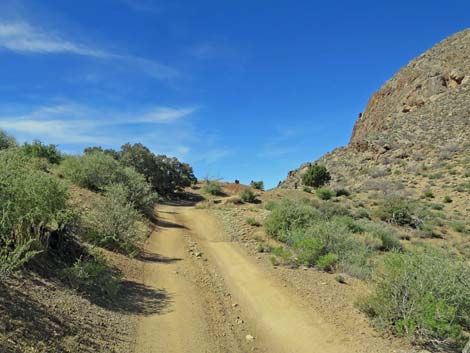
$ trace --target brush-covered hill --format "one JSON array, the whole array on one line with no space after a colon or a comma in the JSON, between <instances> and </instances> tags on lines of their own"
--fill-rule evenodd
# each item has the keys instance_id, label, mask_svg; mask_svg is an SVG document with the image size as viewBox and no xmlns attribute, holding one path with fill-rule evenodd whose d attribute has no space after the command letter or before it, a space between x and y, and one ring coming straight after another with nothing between
<instances>
[{"instance_id":1,"label":"brush-covered hill","mask_svg":"<svg viewBox=\"0 0 470 353\"><path fill-rule=\"evenodd\" d=\"M460 233L468 229L467 221L470 211L470 30L466 29L442 41L412 61L387 82L371 97L364 112L360 116L354 127L349 144L333 151L320 158L317 163L326 166L332 177L329 188L348 188L356 206L373 207L382 196L398 196L408 200L418 201L425 207L445 211L445 219L434 222L431 229L427 229L428 235L442 238L448 233ZM305 163L296 170L290 171L287 178L279 187L286 188L302 187L302 176L313 163ZM460 246L464 252L469 250L465 242Z\"/></svg>"}]
</instances>

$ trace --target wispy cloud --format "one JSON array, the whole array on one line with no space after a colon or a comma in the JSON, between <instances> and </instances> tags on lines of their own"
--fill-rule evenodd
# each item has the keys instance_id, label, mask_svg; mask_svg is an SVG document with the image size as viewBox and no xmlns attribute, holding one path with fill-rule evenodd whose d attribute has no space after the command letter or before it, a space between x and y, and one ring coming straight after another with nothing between
<instances>
[{"instance_id":1,"label":"wispy cloud","mask_svg":"<svg viewBox=\"0 0 470 353\"><path fill-rule=\"evenodd\" d=\"M178 76L178 71L168 66L152 60L131 55L116 53L97 48L66 39L59 35L33 26L26 22L4 23L0 22L0 49L25 54L66 54L79 55L104 60L115 61L138 69L148 75L155 78L164 79L174 78Z\"/></svg>"},{"instance_id":2,"label":"wispy cloud","mask_svg":"<svg viewBox=\"0 0 470 353\"><path fill-rule=\"evenodd\" d=\"M29 23L20 22L18 23L0 23L0 47L4 49L16 52L48 54L55 53L70 53L80 55L96 57L107 57L108 53L93 49L65 40L54 34L44 32L37 28L33 28Z\"/></svg>"},{"instance_id":3,"label":"wispy cloud","mask_svg":"<svg viewBox=\"0 0 470 353\"><path fill-rule=\"evenodd\" d=\"M55 143L64 143L71 144L90 143L113 144L115 141L108 129L121 128L125 125L159 124L164 125L183 119L193 113L198 108L179 108L155 107L148 109L141 109L134 112L126 112L94 108L78 104L70 103L68 104L39 107L26 113L14 115L0 115L0 128L28 136L39 136Z\"/></svg>"}]
</instances>

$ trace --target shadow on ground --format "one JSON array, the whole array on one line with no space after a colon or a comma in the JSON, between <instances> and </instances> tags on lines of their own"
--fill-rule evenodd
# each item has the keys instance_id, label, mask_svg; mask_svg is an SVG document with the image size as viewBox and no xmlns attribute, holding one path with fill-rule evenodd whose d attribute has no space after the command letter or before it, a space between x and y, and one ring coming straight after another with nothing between
<instances>
[{"instance_id":1,"label":"shadow on ground","mask_svg":"<svg viewBox=\"0 0 470 353\"><path fill-rule=\"evenodd\" d=\"M174 263L183 260L182 258L172 258L168 257L158 254L146 253L144 252L137 257L138 260L140 260L144 262L163 263Z\"/></svg>"},{"instance_id":2,"label":"shadow on ground","mask_svg":"<svg viewBox=\"0 0 470 353\"><path fill-rule=\"evenodd\" d=\"M120 299L111 305L110 309L124 312L129 314L146 315L148 316L158 314L162 314L170 312L170 308L172 301L171 296L165 289L155 289L136 282L128 281L124 281L122 284Z\"/></svg>"}]
</instances>

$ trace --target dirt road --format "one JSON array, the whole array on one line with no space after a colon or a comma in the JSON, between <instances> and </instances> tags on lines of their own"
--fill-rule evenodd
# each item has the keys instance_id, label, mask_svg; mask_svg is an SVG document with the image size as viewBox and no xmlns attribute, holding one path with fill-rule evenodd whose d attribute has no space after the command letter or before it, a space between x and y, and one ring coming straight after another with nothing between
<instances>
[{"instance_id":1,"label":"dirt road","mask_svg":"<svg viewBox=\"0 0 470 353\"><path fill-rule=\"evenodd\" d=\"M282 285L253 260L238 243L229 241L217 220L205 211L183 206L162 206L159 210L159 226L148 241L146 251L156 259L145 264L144 284L157 289L164 289L170 296L167 308L160 313L140 318L135 353L202 353L229 352L322 353L363 352L351 345L351 337L344 337L336 331L334 327L306 307L294 290Z\"/></svg>"}]
</instances>

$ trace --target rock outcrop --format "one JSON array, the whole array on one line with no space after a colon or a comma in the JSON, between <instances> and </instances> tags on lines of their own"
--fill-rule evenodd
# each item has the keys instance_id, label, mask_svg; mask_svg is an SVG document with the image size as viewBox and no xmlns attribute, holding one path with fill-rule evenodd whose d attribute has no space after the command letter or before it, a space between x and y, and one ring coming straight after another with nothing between
<instances>
[{"instance_id":1,"label":"rock outcrop","mask_svg":"<svg viewBox=\"0 0 470 353\"><path fill-rule=\"evenodd\" d=\"M452 36L437 44L403 68L379 90L371 97L364 112L360 116L354 127L349 144L345 147L336 149L321 158L318 162L327 165L337 183L356 184L362 180L358 176L362 170L412 161L434 161L449 155L468 150L470 141L470 30L467 29ZM309 164L303 164L299 169L291 171L281 187L290 188L300 181L301 176ZM346 180L353 176L355 180Z\"/></svg>"}]
</instances>

